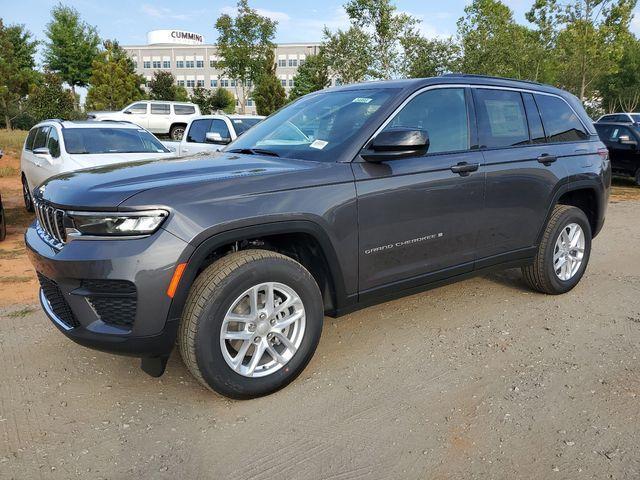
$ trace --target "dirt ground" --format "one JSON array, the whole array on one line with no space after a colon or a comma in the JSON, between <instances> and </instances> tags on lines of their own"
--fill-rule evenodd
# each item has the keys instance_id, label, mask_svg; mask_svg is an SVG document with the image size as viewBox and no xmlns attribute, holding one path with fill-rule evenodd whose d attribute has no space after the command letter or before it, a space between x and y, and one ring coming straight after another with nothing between
<instances>
[{"instance_id":1,"label":"dirt ground","mask_svg":"<svg viewBox=\"0 0 640 480\"><path fill-rule=\"evenodd\" d=\"M91 351L66 340L34 304L35 288L24 254L19 231L25 220L12 198L8 216L16 220L8 242L0 244L0 364L0 478L217 479L451 479L470 478L493 479L640 479L640 245L640 201L630 199L638 189L626 184L616 188L603 233L595 240L590 266L583 281L570 294L554 297L532 293L524 286L518 269L489 275L369 308L338 319L327 318L317 355L296 382L274 395L250 401L232 401L205 390L189 375L175 351L163 378L153 379L138 369L138 360ZM20 187L0 179L3 198Z\"/></svg>"}]
</instances>

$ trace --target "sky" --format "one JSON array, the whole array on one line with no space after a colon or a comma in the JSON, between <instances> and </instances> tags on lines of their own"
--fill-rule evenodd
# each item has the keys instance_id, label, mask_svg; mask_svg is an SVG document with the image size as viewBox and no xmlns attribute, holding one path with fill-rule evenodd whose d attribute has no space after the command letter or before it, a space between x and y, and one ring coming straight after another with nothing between
<instances>
[{"instance_id":1,"label":"sky","mask_svg":"<svg viewBox=\"0 0 640 480\"><path fill-rule=\"evenodd\" d=\"M187 3L165 0L158 1L90 0L64 0L64 4L75 7L80 13L84 20L97 27L102 38L116 39L123 45L146 44L146 32L156 29L183 29L202 34L207 43L215 43L214 21L222 13L233 13L236 3L232 0L191 0ZM308 42L321 40L323 27L327 26L333 30L347 26L348 20L342 7L344 0L293 1L289 0L250 0L250 5L265 15L279 21L276 42ZM420 19L422 32L429 37L454 35L456 30L456 22L469 0L398 0L394 2L399 10L413 15ZM38 40L44 39L44 30L49 18L51 8L59 1L49 0L0 0L0 17L7 24L19 23L26 26ZM510 0L505 2L512 8L518 21L525 23L524 15L534 0ZM635 33L640 33L640 9L638 9L632 27Z\"/></svg>"}]
</instances>

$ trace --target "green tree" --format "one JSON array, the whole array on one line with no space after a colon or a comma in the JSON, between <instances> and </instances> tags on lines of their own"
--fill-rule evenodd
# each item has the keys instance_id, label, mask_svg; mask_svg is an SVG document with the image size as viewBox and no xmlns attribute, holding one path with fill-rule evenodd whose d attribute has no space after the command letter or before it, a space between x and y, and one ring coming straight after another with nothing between
<instances>
[{"instance_id":1,"label":"green tree","mask_svg":"<svg viewBox=\"0 0 640 480\"><path fill-rule=\"evenodd\" d=\"M223 111L227 113L233 113L235 110L235 99L232 93L225 89L220 87L213 91L202 87L195 87L189 99L192 103L197 104L203 114L209 114L218 111Z\"/></svg>"},{"instance_id":2,"label":"green tree","mask_svg":"<svg viewBox=\"0 0 640 480\"><path fill-rule=\"evenodd\" d=\"M636 111L640 105L640 41L634 37L629 39L625 42L623 55L616 69L616 73L610 73L602 77L597 85L597 89L600 93L602 101L602 106L605 113L620 111Z\"/></svg>"},{"instance_id":3,"label":"green tree","mask_svg":"<svg viewBox=\"0 0 640 480\"><path fill-rule=\"evenodd\" d=\"M289 94L289 100L293 100L309 93L326 88L331 84L327 62L322 54L316 54L307 56L303 65L300 65L294 78L294 85Z\"/></svg>"},{"instance_id":4,"label":"green tree","mask_svg":"<svg viewBox=\"0 0 640 480\"><path fill-rule=\"evenodd\" d=\"M459 40L463 51L461 63L461 69L466 73L493 75L522 79L537 80L537 67L532 58L539 47L536 41L536 35L532 30L515 22L512 11L508 7L498 0L474 0L464 10L465 14L457 23Z\"/></svg>"},{"instance_id":5,"label":"green tree","mask_svg":"<svg viewBox=\"0 0 640 480\"><path fill-rule=\"evenodd\" d=\"M347 31L339 30L333 33L327 28L324 29L321 51L331 71L337 78L340 83L346 84L359 82L371 76L371 67L374 55L370 45L370 40L367 34L361 28L352 26Z\"/></svg>"},{"instance_id":6,"label":"green tree","mask_svg":"<svg viewBox=\"0 0 640 480\"><path fill-rule=\"evenodd\" d=\"M93 62L99 52L100 40L96 28L82 21L78 12L73 8L59 4L52 9L52 20L47 24L46 35L48 39L44 52L44 61L46 68L58 74L63 81L70 85L75 98L75 87L80 86L86 86L89 82L91 75Z\"/></svg>"},{"instance_id":7,"label":"green tree","mask_svg":"<svg viewBox=\"0 0 640 480\"><path fill-rule=\"evenodd\" d=\"M175 78L171 72L167 71L155 71L152 78L148 84L150 98L154 100L177 101L184 101L188 99L188 95L185 89L180 90L179 86L176 85Z\"/></svg>"},{"instance_id":8,"label":"green tree","mask_svg":"<svg viewBox=\"0 0 640 480\"><path fill-rule=\"evenodd\" d=\"M30 85L38 76L34 69L35 65L34 57L37 44L31 37L31 33L25 30L24 26L18 25L5 26L0 18L0 113L4 121L5 129L12 129L12 121L20 112L20 105L28 93Z\"/></svg>"},{"instance_id":9,"label":"green tree","mask_svg":"<svg viewBox=\"0 0 640 480\"><path fill-rule=\"evenodd\" d=\"M256 104L257 114L267 116L274 112L286 104L286 94L281 82L276 76L275 72L276 68L273 49L268 54L265 64L262 71L264 72L257 80L252 96Z\"/></svg>"},{"instance_id":10,"label":"green tree","mask_svg":"<svg viewBox=\"0 0 640 480\"><path fill-rule=\"evenodd\" d=\"M399 46L402 40L408 35L415 35L415 28L418 23L417 19L405 13L398 12L396 6L392 4L390 0L349 0L344 7L353 26L358 27L364 31L369 38L369 45L376 54L372 56L371 73L374 78L389 79L395 76L401 69L403 61Z\"/></svg>"},{"instance_id":11,"label":"green tree","mask_svg":"<svg viewBox=\"0 0 640 480\"><path fill-rule=\"evenodd\" d=\"M89 88L84 108L96 110L119 110L130 103L143 98L145 94L141 87L144 82L143 77L137 75L132 61L116 41L105 41L103 50L94 61Z\"/></svg>"},{"instance_id":12,"label":"green tree","mask_svg":"<svg viewBox=\"0 0 640 480\"><path fill-rule=\"evenodd\" d=\"M419 35L409 35L402 40L402 44L405 54L405 62L403 66L402 73L409 78L421 78L437 76L459 70L460 58L461 51L459 46L454 42L452 38L444 39L427 39Z\"/></svg>"},{"instance_id":13,"label":"green tree","mask_svg":"<svg viewBox=\"0 0 640 480\"><path fill-rule=\"evenodd\" d=\"M211 113L211 101L213 93L203 87L195 87L190 97L190 101L198 105L202 114L207 114Z\"/></svg>"},{"instance_id":14,"label":"green tree","mask_svg":"<svg viewBox=\"0 0 640 480\"><path fill-rule=\"evenodd\" d=\"M39 84L32 86L26 105L26 111L33 119L36 122L51 118L59 118L67 120L79 118L81 115L74 110L75 103L75 99L71 91L63 87L62 80L57 74L50 72L46 72L43 76L42 80Z\"/></svg>"},{"instance_id":15,"label":"green tree","mask_svg":"<svg viewBox=\"0 0 640 480\"><path fill-rule=\"evenodd\" d=\"M240 105L241 112L246 112L246 101L249 95L250 84L257 83L259 78L263 76L264 68L269 52L273 52L275 47L273 40L275 34L277 22L261 15L255 10L249 7L247 0L239 0L237 4L237 15L233 17L227 14L223 14L216 20L215 27L218 32L217 49L221 59L218 65L226 76L236 80L236 90Z\"/></svg>"}]
</instances>

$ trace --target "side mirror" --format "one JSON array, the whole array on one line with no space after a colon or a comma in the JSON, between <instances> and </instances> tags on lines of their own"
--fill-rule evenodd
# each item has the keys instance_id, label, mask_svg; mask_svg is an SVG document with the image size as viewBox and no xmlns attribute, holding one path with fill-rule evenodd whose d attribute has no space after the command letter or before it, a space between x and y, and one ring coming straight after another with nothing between
<instances>
[{"instance_id":1,"label":"side mirror","mask_svg":"<svg viewBox=\"0 0 640 480\"><path fill-rule=\"evenodd\" d=\"M231 142L231 138L226 137L222 137L218 132L206 132L205 137L206 143L209 143L225 145L230 143Z\"/></svg>"},{"instance_id":2,"label":"side mirror","mask_svg":"<svg viewBox=\"0 0 640 480\"><path fill-rule=\"evenodd\" d=\"M371 141L369 147L361 152L361 156L366 160L372 162L378 162L388 160L392 160L409 156L419 156L423 155L427 152L429 145L429 140L428 133L423 130L399 128L381 132Z\"/></svg>"},{"instance_id":3,"label":"side mirror","mask_svg":"<svg viewBox=\"0 0 640 480\"><path fill-rule=\"evenodd\" d=\"M638 144L636 140L632 139L629 135L622 135L618 137L618 143L622 145L627 145L637 147Z\"/></svg>"},{"instance_id":4,"label":"side mirror","mask_svg":"<svg viewBox=\"0 0 640 480\"><path fill-rule=\"evenodd\" d=\"M50 150L46 147L41 147L33 150L33 154L37 156L44 157L50 157Z\"/></svg>"},{"instance_id":5,"label":"side mirror","mask_svg":"<svg viewBox=\"0 0 640 480\"><path fill-rule=\"evenodd\" d=\"M130 115L131 113L132 115L132 111L130 110L126 110L122 113Z\"/></svg>"}]
</instances>

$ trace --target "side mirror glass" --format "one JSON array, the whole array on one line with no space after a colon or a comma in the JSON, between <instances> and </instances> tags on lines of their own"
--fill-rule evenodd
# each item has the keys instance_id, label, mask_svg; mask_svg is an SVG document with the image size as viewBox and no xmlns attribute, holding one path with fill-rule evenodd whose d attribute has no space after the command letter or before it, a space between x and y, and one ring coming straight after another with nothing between
<instances>
[{"instance_id":1,"label":"side mirror glass","mask_svg":"<svg viewBox=\"0 0 640 480\"><path fill-rule=\"evenodd\" d=\"M638 145L636 140L632 139L629 135L622 135L618 137L618 143L622 145L636 146Z\"/></svg>"},{"instance_id":2,"label":"side mirror glass","mask_svg":"<svg viewBox=\"0 0 640 480\"><path fill-rule=\"evenodd\" d=\"M399 128L380 132L370 143L369 148L361 152L361 156L367 161L376 162L395 159L410 156L419 156L423 155L428 151L429 141L428 133L423 130Z\"/></svg>"},{"instance_id":3,"label":"side mirror glass","mask_svg":"<svg viewBox=\"0 0 640 480\"><path fill-rule=\"evenodd\" d=\"M217 132L207 132L205 135L205 139L207 143L220 144L225 145L230 143L231 139L227 137L223 137Z\"/></svg>"}]
</instances>

